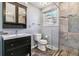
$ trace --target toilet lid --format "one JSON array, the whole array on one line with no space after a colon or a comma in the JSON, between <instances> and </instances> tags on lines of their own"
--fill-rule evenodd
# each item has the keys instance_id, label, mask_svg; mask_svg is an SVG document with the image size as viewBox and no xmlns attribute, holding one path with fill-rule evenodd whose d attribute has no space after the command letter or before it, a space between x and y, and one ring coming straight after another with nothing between
<instances>
[{"instance_id":1,"label":"toilet lid","mask_svg":"<svg viewBox=\"0 0 79 59\"><path fill-rule=\"evenodd\" d=\"M42 40L44 39L40 40L40 43L43 44L47 44L47 40Z\"/></svg>"}]
</instances>

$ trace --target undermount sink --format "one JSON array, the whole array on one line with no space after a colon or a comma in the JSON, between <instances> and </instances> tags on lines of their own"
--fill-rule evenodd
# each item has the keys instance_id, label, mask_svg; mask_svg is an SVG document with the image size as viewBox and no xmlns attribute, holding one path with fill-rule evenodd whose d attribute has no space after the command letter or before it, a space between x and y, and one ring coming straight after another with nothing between
<instances>
[{"instance_id":1,"label":"undermount sink","mask_svg":"<svg viewBox=\"0 0 79 59\"><path fill-rule=\"evenodd\" d=\"M4 40L17 38L21 37L30 36L31 36L31 34L23 33L22 34L18 34L6 35L2 35L2 37Z\"/></svg>"},{"instance_id":2,"label":"undermount sink","mask_svg":"<svg viewBox=\"0 0 79 59\"><path fill-rule=\"evenodd\" d=\"M18 35L29 35L31 34L23 33L21 34L15 34Z\"/></svg>"}]
</instances>

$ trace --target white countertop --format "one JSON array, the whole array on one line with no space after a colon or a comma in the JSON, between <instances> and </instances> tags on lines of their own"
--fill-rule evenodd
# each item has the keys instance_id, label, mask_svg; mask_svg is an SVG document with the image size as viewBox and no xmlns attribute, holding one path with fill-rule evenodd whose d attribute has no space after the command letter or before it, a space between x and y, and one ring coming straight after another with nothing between
<instances>
[{"instance_id":1,"label":"white countertop","mask_svg":"<svg viewBox=\"0 0 79 59\"><path fill-rule=\"evenodd\" d=\"M31 34L23 33L22 34L18 34L6 35L2 35L2 38L5 40L18 38L22 37L31 36Z\"/></svg>"}]
</instances>

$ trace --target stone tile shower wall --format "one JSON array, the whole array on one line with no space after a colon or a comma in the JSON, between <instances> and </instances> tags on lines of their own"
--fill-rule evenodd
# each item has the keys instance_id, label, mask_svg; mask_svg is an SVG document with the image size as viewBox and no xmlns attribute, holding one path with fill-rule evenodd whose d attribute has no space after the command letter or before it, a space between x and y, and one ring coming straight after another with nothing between
<instances>
[{"instance_id":1,"label":"stone tile shower wall","mask_svg":"<svg viewBox=\"0 0 79 59\"><path fill-rule=\"evenodd\" d=\"M60 36L59 34L60 40L60 49L67 49L65 48L69 49L73 49L71 48L75 49L79 49L79 32L75 31L77 32L69 31L69 29L73 30L78 28L71 29L69 23L69 19L70 21L69 16L72 15L79 15L79 3L75 2L74 3L70 2L63 2L65 3L60 3L59 12L60 10L60 17L59 22L60 20L60 26L59 24L60 28L59 26L60 29L59 30L60 34L59 32ZM79 26L78 24L77 26ZM75 20L75 19L74 18L74 20Z\"/></svg>"}]
</instances>

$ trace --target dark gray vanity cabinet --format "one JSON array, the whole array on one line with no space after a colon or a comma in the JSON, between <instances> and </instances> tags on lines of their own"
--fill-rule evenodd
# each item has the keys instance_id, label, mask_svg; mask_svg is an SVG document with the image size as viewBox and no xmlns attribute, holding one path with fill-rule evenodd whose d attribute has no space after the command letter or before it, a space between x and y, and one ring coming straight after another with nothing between
<instances>
[{"instance_id":1,"label":"dark gray vanity cabinet","mask_svg":"<svg viewBox=\"0 0 79 59\"><path fill-rule=\"evenodd\" d=\"M3 51L4 49L3 54L5 56L27 56L29 54L31 57L31 36L26 36L28 37L14 38L16 39L3 40L3 44L4 42L3 47Z\"/></svg>"}]
</instances>

